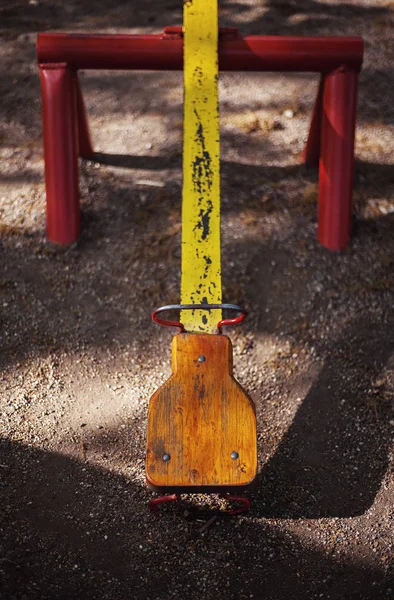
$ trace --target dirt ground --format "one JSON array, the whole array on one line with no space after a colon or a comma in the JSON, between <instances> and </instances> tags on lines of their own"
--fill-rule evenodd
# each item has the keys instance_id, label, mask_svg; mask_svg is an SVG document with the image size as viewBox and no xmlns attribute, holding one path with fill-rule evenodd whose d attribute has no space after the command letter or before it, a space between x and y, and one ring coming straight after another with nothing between
<instances>
[{"instance_id":1,"label":"dirt ground","mask_svg":"<svg viewBox=\"0 0 394 600\"><path fill-rule=\"evenodd\" d=\"M242 33L320 35L362 35L365 40L365 63L360 79L353 241L343 253L330 253L316 242L317 172L299 164L318 80L311 74L225 74L220 79L221 118L224 300L245 305L251 313L245 325L229 332L234 344L235 374L257 403L259 472L255 487L248 492L253 510L239 518L219 518L207 527L216 498L188 498L154 516L146 510L151 495L144 484L144 450L148 399L170 373L170 333L150 323L150 308L179 300L182 113L182 77L180 73L80 72L97 158L80 164L83 229L79 242L68 248L53 247L45 239L45 208L39 79L35 59L36 32L48 30L104 32L154 32L182 22L182 1L2 0L0 7L1 96L0 229L1 370L0 375L0 500L1 508L0 597L8 600L61 599L208 600L393 599L393 536L394 248L394 73L393 69L394 3L375 0L280 0L220 2L220 25L238 26ZM196 516L195 504L202 503L208 512Z\"/></svg>"}]
</instances>

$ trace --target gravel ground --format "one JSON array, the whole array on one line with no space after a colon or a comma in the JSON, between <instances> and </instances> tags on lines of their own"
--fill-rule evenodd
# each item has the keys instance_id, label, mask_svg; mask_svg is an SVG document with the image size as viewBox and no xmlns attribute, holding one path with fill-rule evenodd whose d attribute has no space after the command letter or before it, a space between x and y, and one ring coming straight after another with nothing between
<instances>
[{"instance_id":1,"label":"gravel ground","mask_svg":"<svg viewBox=\"0 0 394 600\"><path fill-rule=\"evenodd\" d=\"M0 229L1 370L0 375L0 495L1 511L0 596L8 600L61 599L232 600L245 599L392 599L394 595L393 556L393 457L394 205L393 2L308 0L220 2L221 26L238 26L243 33L363 35L366 43L366 59L360 82L353 241L343 253L329 253L316 242L317 173L299 164L317 84L316 76L301 74L228 74L221 77L223 244L224 300L244 304L251 312L245 326L228 331L233 341L236 376L255 400L258 419L259 475L249 494L253 508L245 517L210 519L217 498L184 496L179 506L166 508L156 517L148 512L146 502L153 496L144 485L144 449L148 399L170 373L170 333L150 323L150 308L179 300L182 99L182 81L180 73L84 72L81 76L98 161L80 161L83 232L77 244L63 249L46 242L39 80L35 59L36 31L155 32L182 19L182 2L85 0L11 0L0 5L1 98ZM196 514L195 505L202 504L207 512Z\"/></svg>"}]
</instances>

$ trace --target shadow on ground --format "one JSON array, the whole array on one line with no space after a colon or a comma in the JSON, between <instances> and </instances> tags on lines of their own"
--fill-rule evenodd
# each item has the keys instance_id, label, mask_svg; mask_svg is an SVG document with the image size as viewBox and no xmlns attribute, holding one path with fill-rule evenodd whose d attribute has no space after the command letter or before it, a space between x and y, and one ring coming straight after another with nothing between
<instances>
[{"instance_id":1,"label":"shadow on ground","mask_svg":"<svg viewBox=\"0 0 394 600\"><path fill-rule=\"evenodd\" d=\"M221 160L221 175L227 177L230 183L243 188L247 182L253 182L255 186L257 181L271 183L285 180L290 177L300 175L305 177L312 182L318 174L318 169L309 167L301 163L282 166L276 166L264 164L251 164L234 161ZM385 196L394 194L393 164L373 163L355 159L355 192L362 192L364 198ZM182 157L181 152L158 156L118 154L96 152L90 159L100 164L128 169L142 169L154 171L164 169L180 169ZM262 154L265 154L265 148L266 140L263 140L259 148Z\"/></svg>"},{"instance_id":2,"label":"shadow on ground","mask_svg":"<svg viewBox=\"0 0 394 600\"><path fill-rule=\"evenodd\" d=\"M391 402L382 385L376 384L394 352L394 345L389 328L383 327L379 321L355 323L328 349L323 367L317 375L311 377L311 387L274 454L258 475L255 492L260 501L258 511L261 516L273 518L297 518L350 517L362 514L372 506L387 469L391 437L386 425L389 418Z\"/></svg>"},{"instance_id":3,"label":"shadow on ground","mask_svg":"<svg viewBox=\"0 0 394 600\"><path fill-rule=\"evenodd\" d=\"M332 599L389 598L388 582L380 569L358 558L339 557L333 546L310 547L301 543L295 535L281 533L273 523L231 519L219 521L201 536L201 522L185 522L181 507L157 516L149 514L146 508L147 495L141 484L85 463L1 439L3 488L3 544L10 550L2 559L2 592L5 598L33 599L106 598L163 599L175 597L181 587L188 598L213 598L219 590L228 589L227 597L232 600L239 599L247 589L247 596L281 599L295 598L316 597L322 594Z\"/></svg>"}]
</instances>

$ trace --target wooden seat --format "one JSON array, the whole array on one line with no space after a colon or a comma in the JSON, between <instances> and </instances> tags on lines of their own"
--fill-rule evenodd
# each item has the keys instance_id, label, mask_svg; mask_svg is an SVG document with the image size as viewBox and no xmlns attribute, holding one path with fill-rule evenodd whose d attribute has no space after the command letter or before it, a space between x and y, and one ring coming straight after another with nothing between
<instances>
[{"instance_id":1,"label":"wooden seat","mask_svg":"<svg viewBox=\"0 0 394 600\"><path fill-rule=\"evenodd\" d=\"M210 492L239 489L250 484L256 475L257 463L256 422L254 404L232 375L232 346L229 337L221 335L182 333L174 336L172 344L172 376L155 392L149 403L146 475L148 486L158 492Z\"/></svg>"}]
</instances>

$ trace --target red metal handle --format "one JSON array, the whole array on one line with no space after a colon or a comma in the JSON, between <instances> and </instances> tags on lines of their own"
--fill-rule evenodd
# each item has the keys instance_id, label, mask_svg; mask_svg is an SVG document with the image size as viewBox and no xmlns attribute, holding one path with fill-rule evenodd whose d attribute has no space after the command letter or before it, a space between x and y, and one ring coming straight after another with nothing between
<instances>
[{"instance_id":1,"label":"red metal handle","mask_svg":"<svg viewBox=\"0 0 394 600\"><path fill-rule=\"evenodd\" d=\"M231 319L223 319L218 323L217 328L218 333L220 333L223 326L238 324L244 320L247 315L247 311L238 305L228 304L198 304L200 305L186 304L182 305L168 305L157 308L152 313L152 320L156 323L162 326L179 328L181 333L185 331L184 325L179 321L172 321L160 318L158 315L163 312L174 310L207 310L218 309L233 310L240 313L238 316Z\"/></svg>"},{"instance_id":2,"label":"red metal handle","mask_svg":"<svg viewBox=\"0 0 394 600\"><path fill-rule=\"evenodd\" d=\"M247 315L247 311L241 307L237 307L233 310L238 310L241 314L237 317L235 317L231 319L223 319L219 322L217 326L219 334L220 332L221 334L221 328L224 326L230 325L234 325L240 323L245 319Z\"/></svg>"},{"instance_id":3,"label":"red metal handle","mask_svg":"<svg viewBox=\"0 0 394 600\"><path fill-rule=\"evenodd\" d=\"M172 321L165 319L161 318L157 315L163 312L174 310L181 310L185 305L166 305L155 309L152 313L152 320L157 324L162 326L171 327L178 327L181 333L185 331L184 325L178 321Z\"/></svg>"}]
</instances>

